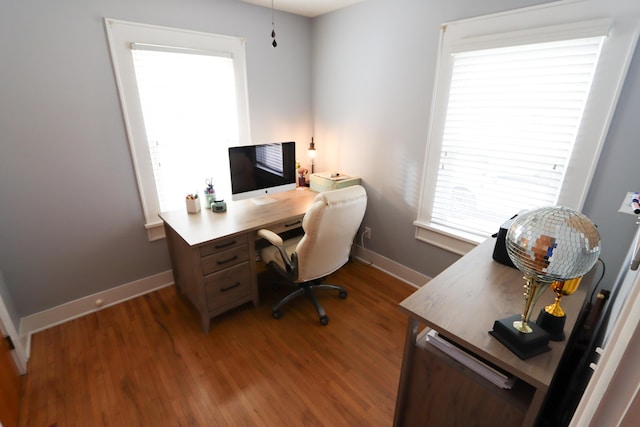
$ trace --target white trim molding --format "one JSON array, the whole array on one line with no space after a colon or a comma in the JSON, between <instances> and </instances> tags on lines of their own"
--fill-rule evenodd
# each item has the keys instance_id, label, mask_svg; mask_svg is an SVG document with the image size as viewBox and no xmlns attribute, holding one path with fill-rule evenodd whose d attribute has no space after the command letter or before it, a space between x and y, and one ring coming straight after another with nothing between
<instances>
[{"instance_id":1,"label":"white trim molding","mask_svg":"<svg viewBox=\"0 0 640 427\"><path fill-rule=\"evenodd\" d=\"M157 274L74 300L58 306L24 317L20 321L19 336L29 358L31 335L35 333L102 309L174 284L172 270Z\"/></svg>"},{"instance_id":2,"label":"white trim molding","mask_svg":"<svg viewBox=\"0 0 640 427\"><path fill-rule=\"evenodd\" d=\"M431 278L423 274L369 250L359 245L353 245L353 256L360 261L388 274L404 282L417 288L419 288L428 282Z\"/></svg>"},{"instance_id":3,"label":"white trim molding","mask_svg":"<svg viewBox=\"0 0 640 427\"><path fill-rule=\"evenodd\" d=\"M27 359L30 353L31 335L38 332L128 300L174 284L172 270L164 272L83 297L55 307L24 317L20 320L19 335L21 343L26 350ZM419 288L430 280L430 277L402 265L374 252L364 249L360 246L353 245L354 255L357 259L410 285Z\"/></svg>"},{"instance_id":4,"label":"white trim molding","mask_svg":"<svg viewBox=\"0 0 640 427\"><path fill-rule=\"evenodd\" d=\"M611 426L632 425L622 423L631 410L640 389L640 367L637 360L640 355L640 298L640 275L634 281L629 295L623 307L611 333L611 337L603 350L597 350L601 355L597 363L591 365L594 372L586 388L569 427L595 427L605 425Z\"/></svg>"},{"instance_id":5,"label":"white trim molding","mask_svg":"<svg viewBox=\"0 0 640 427\"><path fill-rule=\"evenodd\" d=\"M8 335L13 342L14 348L11 353L20 374L23 375L27 373L27 363L28 357L17 330L10 314L10 307L13 308L13 303L7 290L2 272L0 270L0 330L4 335Z\"/></svg>"}]
</instances>

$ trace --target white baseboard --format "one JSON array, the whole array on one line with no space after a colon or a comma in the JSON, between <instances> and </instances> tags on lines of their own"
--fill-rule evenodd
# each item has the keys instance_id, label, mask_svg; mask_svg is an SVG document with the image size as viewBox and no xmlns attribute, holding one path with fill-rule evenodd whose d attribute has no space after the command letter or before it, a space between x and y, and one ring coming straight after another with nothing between
<instances>
[{"instance_id":1,"label":"white baseboard","mask_svg":"<svg viewBox=\"0 0 640 427\"><path fill-rule=\"evenodd\" d=\"M378 269L417 288L419 288L430 280L430 277L411 269L385 257L369 250L365 249L361 246L357 245L352 246L354 256L362 262L369 264L373 267Z\"/></svg>"},{"instance_id":2,"label":"white baseboard","mask_svg":"<svg viewBox=\"0 0 640 427\"><path fill-rule=\"evenodd\" d=\"M85 315L139 296L173 284L173 271L169 270L158 274L144 278L100 292L24 317L20 320L19 335L28 357L30 353L30 343L32 334Z\"/></svg>"},{"instance_id":3,"label":"white baseboard","mask_svg":"<svg viewBox=\"0 0 640 427\"><path fill-rule=\"evenodd\" d=\"M30 343L32 334L102 309L173 284L173 278L172 271L171 270L141 279L60 305L25 317L20 320L19 335L28 359L30 352ZM365 249L357 245L353 245L354 256L362 262L366 263L417 288L429 281L429 277L376 253Z\"/></svg>"},{"instance_id":4,"label":"white baseboard","mask_svg":"<svg viewBox=\"0 0 640 427\"><path fill-rule=\"evenodd\" d=\"M13 307L13 303L8 292L6 290L6 285L1 270L0 273L0 331L4 335L10 337L14 345L14 347L11 353L20 374L22 375L26 374L27 368L27 356L19 335L9 311L9 307Z\"/></svg>"}]
</instances>

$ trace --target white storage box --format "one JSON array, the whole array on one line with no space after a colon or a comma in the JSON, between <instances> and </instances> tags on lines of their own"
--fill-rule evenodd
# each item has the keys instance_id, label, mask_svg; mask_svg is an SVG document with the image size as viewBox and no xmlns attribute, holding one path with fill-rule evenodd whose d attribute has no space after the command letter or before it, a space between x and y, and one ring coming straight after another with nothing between
<instances>
[{"instance_id":1,"label":"white storage box","mask_svg":"<svg viewBox=\"0 0 640 427\"><path fill-rule=\"evenodd\" d=\"M343 188L354 185L359 185L362 180L358 177L354 177L339 173L333 172L322 172L311 174L310 179L310 190L317 192L321 192Z\"/></svg>"}]
</instances>

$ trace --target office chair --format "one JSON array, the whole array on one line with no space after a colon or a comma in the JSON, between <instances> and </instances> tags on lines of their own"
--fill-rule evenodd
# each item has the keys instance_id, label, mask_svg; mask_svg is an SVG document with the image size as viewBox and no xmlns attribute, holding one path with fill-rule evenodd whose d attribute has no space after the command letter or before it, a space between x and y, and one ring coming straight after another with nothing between
<instances>
[{"instance_id":1,"label":"office chair","mask_svg":"<svg viewBox=\"0 0 640 427\"><path fill-rule=\"evenodd\" d=\"M326 277L340 268L349 260L352 243L365 213L367 198L364 188L358 185L335 190L319 193L303 218L302 225L304 235L284 241L280 236L270 230L260 229L257 234L272 244L259 252L262 260L279 274L287 285L297 288L272 307L272 316L278 320L282 315L281 307L293 299L303 295L309 298L315 307L322 325L328 325L329 319L315 294L315 290L337 290L341 299L347 298L347 291L341 286L322 283Z\"/></svg>"}]
</instances>

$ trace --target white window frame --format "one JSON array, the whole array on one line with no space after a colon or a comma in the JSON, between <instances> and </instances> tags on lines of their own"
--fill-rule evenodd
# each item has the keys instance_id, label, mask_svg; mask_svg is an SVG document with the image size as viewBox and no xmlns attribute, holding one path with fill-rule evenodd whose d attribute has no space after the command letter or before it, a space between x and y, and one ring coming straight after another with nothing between
<instances>
[{"instance_id":1,"label":"white window frame","mask_svg":"<svg viewBox=\"0 0 640 427\"><path fill-rule=\"evenodd\" d=\"M196 51L218 52L233 58L236 87L239 128L239 145L248 145L250 140L248 98L246 72L245 38L205 33L181 29L143 24L105 18L105 22L122 109L144 215L145 225L150 241L164 238L163 224L158 215L160 211L151 161L147 141L142 109L137 87L134 63L131 51L132 44L140 44L166 46Z\"/></svg>"},{"instance_id":2,"label":"white window frame","mask_svg":"<svg viewBox=\"0 0 640 427\"><path fill-rule=\"evenodd\" d=\"M423 173L421 197L416 222L416 238L462 256L485 239L474 235L450 229L431 223L430 218L439 164L449 90L453 65L453 53L462 49L477 49L543 42L589 36L604 25L609 26L609 33L605 39L584 115L558 204L578 210L582 209L635 48L638 37L638 5L629 0L568 0L443 24L441 34L428 137Z\"/></svg>"}]
</instances>

